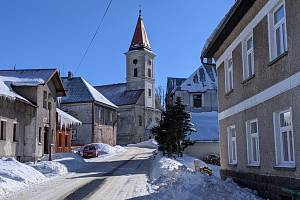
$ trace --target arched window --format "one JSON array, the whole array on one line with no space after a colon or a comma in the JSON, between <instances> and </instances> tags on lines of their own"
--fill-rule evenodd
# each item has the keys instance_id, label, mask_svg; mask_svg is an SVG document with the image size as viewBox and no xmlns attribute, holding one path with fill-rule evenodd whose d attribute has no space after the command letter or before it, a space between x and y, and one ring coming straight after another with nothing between
<instances>
[{"instance_id":1,"label":"arched window","mask_svg":"<svg viewBox=\"0 0 300 200\"><path fill-rule=\"evenodd\" d=\"M148 77L152 77L151 69L149 67L148 70Z\"/></svg>"},{"instance_id":2,"label":"arched window","mask_svg":"<svg viewBox=\"0 0 300 200\"><path fill-rule=\"evenodd\" d=\"M137 68L134 68L134 77L137 77L138 76L138 72Z\"/></svg>"}]
</instances>

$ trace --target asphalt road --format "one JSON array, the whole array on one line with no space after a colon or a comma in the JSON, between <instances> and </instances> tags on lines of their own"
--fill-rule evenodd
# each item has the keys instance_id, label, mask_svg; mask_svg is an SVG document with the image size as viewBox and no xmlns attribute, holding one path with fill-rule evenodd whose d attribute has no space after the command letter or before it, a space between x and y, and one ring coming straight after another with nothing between
<instances>
[{"instance_id":1,"label":"asphalt road","mask_svg":"<svg viewBox=\"0 0 300 200\"><path fill-rule=\"evenodd\" d=\"M89 164L78 172L69 174L65 176L54 179L38 185L32 186L26 189L13 194L7 198L13 200L62 200L60 199L73 200L87 199L96 200L117 200L130 199L147 195L147 186L148 174L150 170L153 150L140 148L131 147L126 149L128 150L111 157L99 159L98 158L89 160Z\"/></svg>"}]
</instances>

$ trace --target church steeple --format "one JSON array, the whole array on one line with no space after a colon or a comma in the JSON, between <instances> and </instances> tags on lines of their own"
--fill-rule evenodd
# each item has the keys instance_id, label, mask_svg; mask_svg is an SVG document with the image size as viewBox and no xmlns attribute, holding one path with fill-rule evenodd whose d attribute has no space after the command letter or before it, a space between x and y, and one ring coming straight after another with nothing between
<instances>
[{"instance_id":1,"label":"church steeple","mask_svg":"<svg viewBox=\"0 0 300 200\"><path fill-rule=\"evenodd\" d=\"M142 19L141 12L141 8L139 11L139 15L135 30L133 38L130 46L129 51L134 50L142 50L147 49L147 50L151 51L151 47L148 39L144 24Z\"/></svg>"}]
</instances>

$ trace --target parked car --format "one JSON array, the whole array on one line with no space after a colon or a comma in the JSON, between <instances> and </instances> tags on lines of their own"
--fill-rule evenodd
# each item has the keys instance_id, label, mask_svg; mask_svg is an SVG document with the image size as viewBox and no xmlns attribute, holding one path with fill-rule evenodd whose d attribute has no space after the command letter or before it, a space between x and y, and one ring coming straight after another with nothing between
<instances>
[{"instance_id":1,"label":"parked car","mask_svg":"<svg viewBox=\"0 0 300 200\"><path fill-rule=\"evenodd\" d=\"M82 156L85 158L89 158L98 157L100 153L96 145L94 144L91 144L84 146L82 150Z\"/></svg>"}]
</instances>

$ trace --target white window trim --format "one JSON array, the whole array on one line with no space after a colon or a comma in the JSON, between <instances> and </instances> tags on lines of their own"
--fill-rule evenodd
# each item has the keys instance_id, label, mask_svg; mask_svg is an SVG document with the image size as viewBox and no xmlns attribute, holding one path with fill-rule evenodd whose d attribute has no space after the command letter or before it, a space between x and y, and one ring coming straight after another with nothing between
<instances>
[{"instance_id":1,"label":"white window trim","mask_svg":"<svg viewBox=\"0 0 300 200\"><path fill-rule=\"evenodd\" d=\"M273 119L274 135L275 151L276 163L276 167L295 168L295 154L294 135L292 111L292 108L290 107L287 109L282 110L275 112L273 112ZM286 112L290 112L291 118L291 125L290 125L292 132L292 139L293 157L293 161L291 162L283 161L282 156L283 158L282 152L283 154L282 147L282 143L281 138L278 138L278 136L280 136L279 130L280 132L280 114ZM280 146L278 146L278 141L279 139Z\"/></svg>"},{"instance_id":2,"label":"white window trim","mask_svg":"<svg viewBox=\"0 0 300 200\"><path fill-rule=\"evenodd\" d=\"M255 74L254 69L255 71L254 60L254 47L253 34L252 32L243 40L242 47L242 51L243 69L243 80L246 80ZM248 58L248 54L249 54L251 53L252 70L252 74L249 74ZM247 42L251 37L252 39L252 48L249 50L247 50Z\"/></svg>"},{"instance_id":3,"label":"white window trim","mask_svg":"<svg viewBox=\"0 0 300 200\"><path fill-rule=\"evenodd\" d=\"M232 126L228 126L227 128L228 148L228 164L231 165L235 165L237 164L237 136L236 129L235 125L230 125ZM231 134L230 129L234 129L235 131L235 157L236 159L234 160L232 160L231 155L231 143L232 139L230 138L232 138Z\"/></svg>"},{"instance_id":4,"label":"white window trim","mask_svg":"<svg viewBox=\"0 0 300 200\"><path fill-rule=\"evenodd\" d=\"M275 48L277 47L276 42L275 30L276 30L274 23L274 14L283 4L284 14L285 14L284 17L283 21L285 28L285 38L284 36L285 43L284 50L282 54L288 50L287 37L286 17L285 1L286 0L279 0L279 1L272 9L268 14L268 32L269 50L269 60L270 62L274 60L281 55L281 54L277 56L276 54L277 49Z\"/></svg>"},{"instance_id":5,"label":"white window trim","mask_svg":"<svg viewBox=\"0 0 300 200\"><path fill-rule=\"evenodd\" d=\"M246 133L247 149L247 153L248 165L251 166L260 166L260 152L259 137L258 122L258 118L246 121ZM250 155L253 153L252 149L253 145L250 144L252 141L249 134L250 134L250 131L251 123L253 123L256 122L257 133L257 138L258 144L257 149L258 161L255 161L251 160L252 156ZM250 142L249 140L250 138Z\"/></svg>"},{"instance_id":6,"label":"white window trim","mask_svg":"<svg viewBox=\"0 0 300 200\"><path fill-rule=\"evenodd\" d=\"M229 56L227 60L226 58L225 67L225 92L228 93L233 90L234 86L233 83L234 85L233 74L233 63L232 54L230 57ZM232 78L231 80L232 88L230 88L230 83L228 82L229 80L229 63L230 59L232 63L231 66Z\"/></svg>"}]
</instances>

